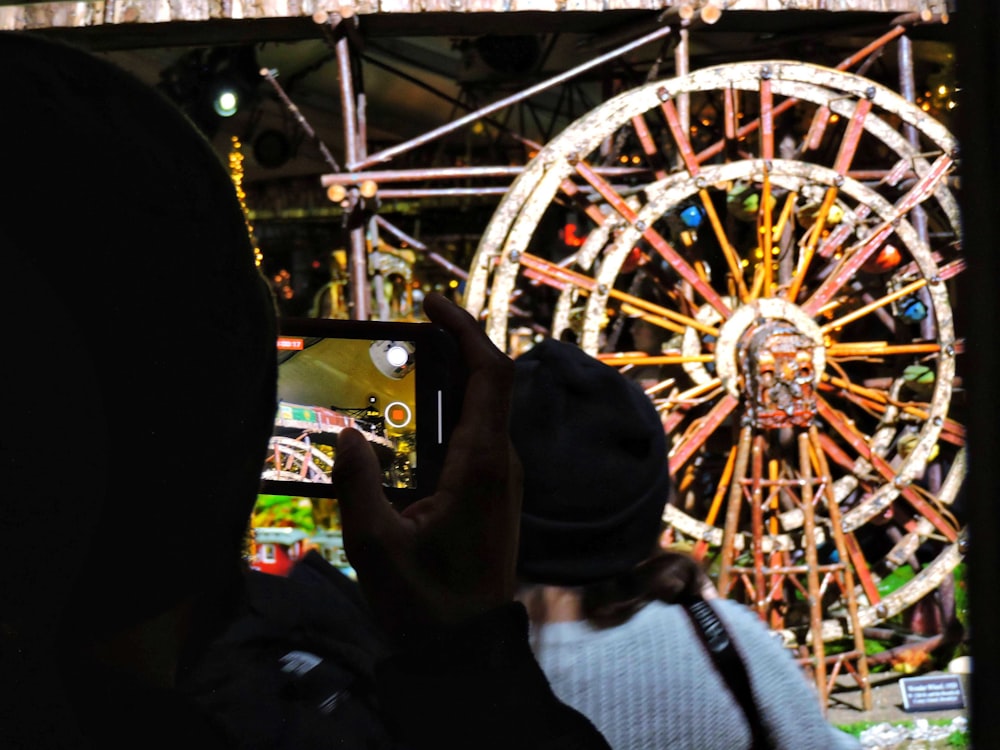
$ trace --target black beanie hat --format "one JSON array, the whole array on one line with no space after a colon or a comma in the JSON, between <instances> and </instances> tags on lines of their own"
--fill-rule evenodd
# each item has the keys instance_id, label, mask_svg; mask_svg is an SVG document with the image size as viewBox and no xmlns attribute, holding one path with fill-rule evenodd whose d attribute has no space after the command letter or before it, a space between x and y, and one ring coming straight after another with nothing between
<instances>
[{"instance_id":1,"label":"black beanie hat","mask_svg":"<svg viewBox=\"0 0 1000 750\"><path fill-rule=\"evenodd\" d=\"M670 487L665 432L652 402L634 382L572 345L548 338L516 360L510 436L524 467L524 488L517 574L525 581L556 585L582 585L625 572L652 554L661 529L660 520Z\"/></svg>"}]
</instances>

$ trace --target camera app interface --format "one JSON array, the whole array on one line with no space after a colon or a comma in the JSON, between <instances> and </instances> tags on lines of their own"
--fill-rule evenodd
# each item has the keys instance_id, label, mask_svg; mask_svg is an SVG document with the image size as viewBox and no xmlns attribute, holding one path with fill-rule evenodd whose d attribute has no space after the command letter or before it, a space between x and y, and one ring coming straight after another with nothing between
<instances>
[{"instance_id":1,"label":"camera app interface","mask_svg":"<svg viewBox=\"0 0 1000 750\"><path fill-rule=\"evenodd\" d=\"M417 487L416 404L415 370L417 350L413 341L299 337L281 334L278 339L278 409L262 476L264 480L329 484L336 457L337 437L347 427L359 430L367 439L378 457L383 471L383 482L387 487L412 488Z\"/></svg>"}]
</instances>

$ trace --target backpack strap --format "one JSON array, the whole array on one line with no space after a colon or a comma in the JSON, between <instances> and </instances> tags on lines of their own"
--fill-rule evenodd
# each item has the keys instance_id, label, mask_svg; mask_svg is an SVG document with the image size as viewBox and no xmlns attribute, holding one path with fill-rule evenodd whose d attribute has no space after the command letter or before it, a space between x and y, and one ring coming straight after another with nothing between
<instances>
[{"instance_id":1,"label":"backpack strap","mask_svg":"<svg viewBox=\"0 0 1000 750\"><path fill-rule=\"evenodd\" d=\"M750 682L745 666L721 620L709 604L702 599L688 599L680 602L684 607L710 657L743 711L751 729L753 750L766 750L773 747L768 732L761 719L753 698Z\"/></svg>"}]
</instances>

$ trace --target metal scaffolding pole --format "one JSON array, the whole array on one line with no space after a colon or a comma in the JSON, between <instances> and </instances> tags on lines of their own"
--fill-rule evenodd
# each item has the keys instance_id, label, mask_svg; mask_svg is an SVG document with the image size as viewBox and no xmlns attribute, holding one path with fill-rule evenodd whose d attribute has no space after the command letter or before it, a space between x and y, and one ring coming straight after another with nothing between
<instances>
[{"instance_id":1,"label":"metal scaffolding pole","mask_svg":"<svg viewBox=\"0 0 1000 750\"><path fill-rule=\"evenodd\" d=\"M352 187L349 192L349 215L348 220L349 250L349 284L351 304L351 317L358 320L367 320L370 316L370 286L368 276L368 257L364 222L358 221L355 215L360 210L360 190ZM359 142L358 123L358 109L353 77L350 44L346 35L340 35L335 46L338 66L345 138L345 153L348 164L359 161L364 158L365 146Z\"/></svg>"}]
</instances>

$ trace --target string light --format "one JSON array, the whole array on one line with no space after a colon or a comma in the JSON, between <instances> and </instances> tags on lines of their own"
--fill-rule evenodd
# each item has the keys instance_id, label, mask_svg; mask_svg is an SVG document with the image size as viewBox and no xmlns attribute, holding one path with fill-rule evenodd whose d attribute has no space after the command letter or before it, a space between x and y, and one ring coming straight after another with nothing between
<instances>
[{"instance_id":1,"label":"string light","mask_svg":"<svg viewBox=\"0 0 1000 750\"><path fill-rule=\"evenodd\" d=\"M953 62L949 54L949 59L945 62L940 70L928 76L924 90L916 96L915 102L920 109L936 117L946 116L958 106L957 97L959 90L956 80Z\"/></svg>"},{"instance_id":2,"label":"string light","mask_svg":"<svg viewBox=\"0 0 1000 750\"><path fill-rule=\"evenodd\" d=\"M247 229L253 248L255 264L260 267L264 258L256 241L252 224L250 220L248 207L246 203L246 194L242 184L244 177L244 161L245 157L242 151L242 144L237 136L231 136L232 147L229 153L229 165L230 175L234 185L236 194L243 213Z\"/></svg>"}]
</instances>

